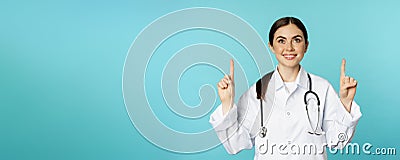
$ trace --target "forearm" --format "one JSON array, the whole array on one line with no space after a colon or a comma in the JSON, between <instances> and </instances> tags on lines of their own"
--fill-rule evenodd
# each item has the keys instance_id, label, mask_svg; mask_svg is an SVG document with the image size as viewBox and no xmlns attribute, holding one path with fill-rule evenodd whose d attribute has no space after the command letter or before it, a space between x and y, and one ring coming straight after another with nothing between
<instances>
[{"instance_id":1,"label":"forearm","mask_svg":"<svg viewBox=\"0 0 400 160\"><path fill-rule=\"evenodd\" d=\"M325 121L324 126L324 130L326 130L326 138L328 146L341 149L342 148L351 141L351 139L354 137L354 133L359 120L362 115L360 111L360 108L357 103L353 102L352 103L351 110L350 112L337 110L339 111L335 114L334 118L326 118L329 119ZM344 109L344 106L340 106L338 107L343 107Z\"/></svg>"},{"instance_id":2,"label":"forearm","mask_svg":"<svg viewBox=\"0 0 400 160\"><path fill-rule=\"evenodd\" d=\"M248 130L245 126L241 125L239 125L237 118L237 107L234 103L231 108L224 116L222 112L222 105L219 106L212 114L210 118L210 122L214 129L219 139L222 143L226 150L229 154L235 154L242 150L243 149L250 149L252 148L252 144L250 136Z\"/></svg>"}]
</instances>

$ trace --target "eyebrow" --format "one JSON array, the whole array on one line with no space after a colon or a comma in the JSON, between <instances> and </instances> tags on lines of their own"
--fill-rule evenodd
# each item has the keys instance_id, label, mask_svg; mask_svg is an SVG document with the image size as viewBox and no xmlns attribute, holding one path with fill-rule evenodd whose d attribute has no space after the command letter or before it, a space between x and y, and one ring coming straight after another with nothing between
<instances>
[{"instance_id":1,"label":"eyebrow","mask_svg":"<svg viewBox=\"0 0 400 160\"><path fill-rule=\"evenodd\" d=\"M280 36L279 36L275 39L281 39L279 38L286 39L286 37Z\"/></svg>"},{"instance_id":2,"label":"eyebrow","mask_svg":"<svg viewBox=\"0 0 400 160\"><path fill-rule=\"evenodd\" d=\"M301 35L297 35L292 38L299 38L297 37L303 38Z\"/></svg>"},{"instance_id":3,"label":"eyebrow","mask_svg":"<svg viewBox=\"0 0 400 160\"><path fill-rule=\"evenodd\" d=\"M282 36L278 36L276 39L282 38L283 39L287 39L287 38ZM296 37L304 38L300 35L296 35L292 38L298 38Z\"/></svg>"}]
</instances>

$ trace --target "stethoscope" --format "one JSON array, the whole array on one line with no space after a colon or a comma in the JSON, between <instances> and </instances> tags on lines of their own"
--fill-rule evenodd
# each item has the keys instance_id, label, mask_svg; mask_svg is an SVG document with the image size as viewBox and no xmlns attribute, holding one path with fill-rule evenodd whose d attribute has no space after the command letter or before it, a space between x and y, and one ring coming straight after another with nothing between
<instances>
[{"instance_id":1,"label":"stethoscope","mask_svg":"<svg viewBox=\"0 0 400 160\"><path fill-rule=\"evenodd\" d=\"M308 121L312 130L313 131L308 131L309 134L318 135L318 136L324 134L321 132L317 132L318 126L319 126L320 116L320 101L318 95L313 91L312 90L312 83L310 75L307 72L307 76L309 81L309 90L305 93L304 98L305 107L307 114ZM311 120L310 118L308 105L310 99L307 100L307 96L310 94L315 96L317 100L317 104L318 108L317 107L318 114L316 127L314 129L312 126ZM263 104L261 99L260 99L261 117L261 128L259 134L260 137L263 138L266 136L267 130L263 123Z\"/></svg>"}]
</instances>

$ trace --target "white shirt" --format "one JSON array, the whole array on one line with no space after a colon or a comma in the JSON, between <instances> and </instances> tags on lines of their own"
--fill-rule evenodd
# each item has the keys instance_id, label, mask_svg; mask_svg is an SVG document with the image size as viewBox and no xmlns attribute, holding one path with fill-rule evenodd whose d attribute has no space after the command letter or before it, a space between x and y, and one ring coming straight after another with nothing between
<instances>
[{"instance_id":1,"label":"white shirt","mask_svg":"<svg viewBox=\"0 0 400 160\"><path fill-rule=\"evenodd\" d=\"M263 101L264 125L268 130L265 138L261 138L258 134L261 126L260 105L260 101L256 97L256 85L251 86L240 98L237 104L234 104L229 112L223 115L221 105L213 112L210 118L210 122L224 146L229 154L235 154L244 149L250 149L255 146L255 154L254 159L327 159L326 146L331 147L342 148L350 141L352 137L361 114L359 107L354 101L352 102L351 113L347 112L330 83L326 80L315 75L310 74L312 83L312 91L316 92L320 100L320 118L317 127L318 107L315 98L311 95L307 95L307 100L310 99L309 114L311 125L308 119L304 99L305 93L309 90L307 72L301 67L295 82L294 88L289 85L287 88L276 69L273 74ZM308 131L313 131L317 128L317 133L324 133L321 135L308 134Z\"/></svg>"}]
</instances>

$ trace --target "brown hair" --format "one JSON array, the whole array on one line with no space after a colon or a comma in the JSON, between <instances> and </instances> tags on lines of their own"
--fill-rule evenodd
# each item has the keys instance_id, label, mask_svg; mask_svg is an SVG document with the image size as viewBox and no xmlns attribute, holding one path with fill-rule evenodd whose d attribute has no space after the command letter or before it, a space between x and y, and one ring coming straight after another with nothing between
<instances>
[{"instance_id":1,"label":"brown hair","mask_svg":"<svg viewBox=\"0 0 400 160\"><path fill-rule=\"evenodd\" d=\"M283 17L274 22L275 23L271 26L269 34L269 42L272 47L273 45L273 40L275 32L281 27L291 24L293 24L297 26L303 33L305 40L306 43L308 43L308 36L306 28L302 22L298 19L294 17Z\"/></svg>"}]
</instances>

